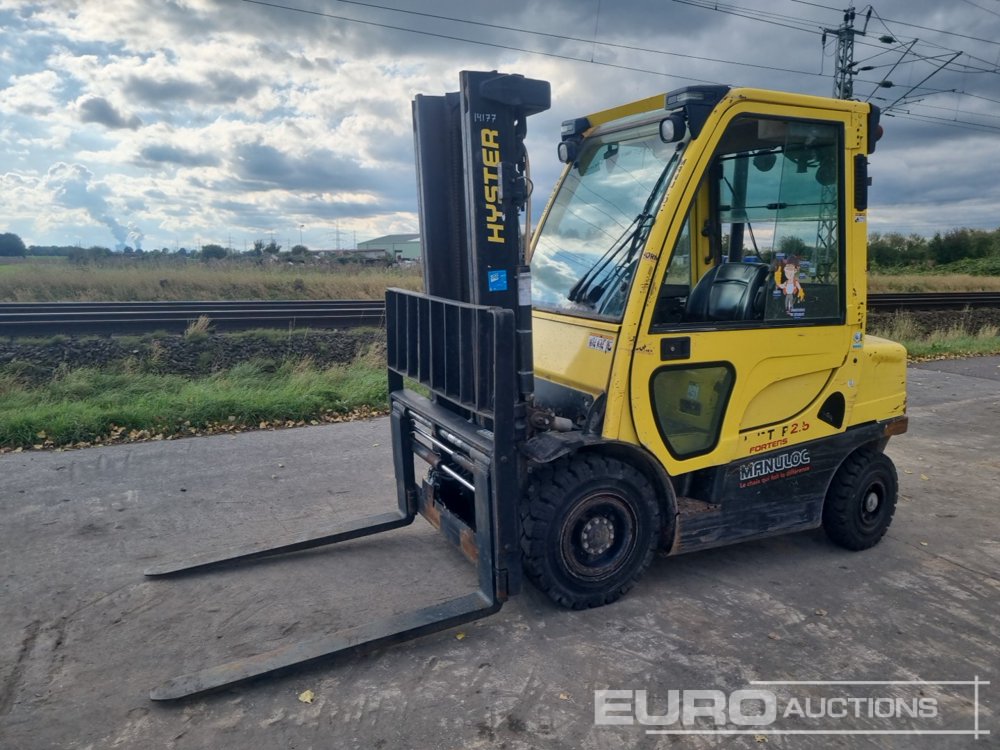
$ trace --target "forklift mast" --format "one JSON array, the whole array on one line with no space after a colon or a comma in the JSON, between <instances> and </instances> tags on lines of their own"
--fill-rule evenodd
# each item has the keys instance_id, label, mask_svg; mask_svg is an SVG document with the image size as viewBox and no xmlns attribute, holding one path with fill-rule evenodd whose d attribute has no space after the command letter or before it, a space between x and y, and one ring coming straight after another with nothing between
<instances>
[{"instance_id":1,"label":"forklift mast","mask_svg":"<svg viewBox=\"0 0 1000 750\"><path fill-rule=\"evenodd\" d=\"M417 96L413 108L426 294L389 289L386 296L387 355L393 453L397 490L397 510L360 519L321 535L197 558L146 570L147 577L164 577L327 545L407 526L420 513L465 555L478 571L477 591L440 603L168 680L149 694L153 700L176 700L309 663L414 638L490 615L521 587L518 502L524 463L517 449L526 432L526 407L532 393L530 280L524 262L519 217L527 199L526 117L549 108L549 83L516 75L462 71L459 91L441 96ZM423 385L428 397L405 387L407 379ZM431 467L424 476L417 476L415 456Z\"/></svg>"},{"instance_id":2,"label":"forklift mast","mask_svg":"<svg viewBox=\"0 0 1000 750\"><path fill-rule=\"evenodd\" d=\"M442 299L513 310L518 342L516 353L520 400L530 400L532 387L530 278L520 231L520 214L528 200L527 155L524 143L527 117L550 108L550 87L548 82L489 72L463 71L460 75L460 91L438 96L417 95L412 104L425 293Z\"/></svg>"}]
</instances>

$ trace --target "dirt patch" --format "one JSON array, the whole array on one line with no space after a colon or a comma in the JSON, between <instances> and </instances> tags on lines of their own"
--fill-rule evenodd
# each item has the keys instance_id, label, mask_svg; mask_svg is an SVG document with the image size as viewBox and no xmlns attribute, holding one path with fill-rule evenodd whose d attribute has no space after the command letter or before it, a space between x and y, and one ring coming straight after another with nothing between
<instances>
[{"instance_id":1,"label":"dirt patch","mask_svg":"<svg viewBox=\"0 0 1000 750\"><path fill-rule=\"evenodd\" d=\"M316 366L323 367L350 362L384 340L384 333L377 330L303 331L284 335L273 331L232 334L204 334L192 337L177 335L162 335L138 337L57 337L39 342L12 340L0 342L0 367L16 373L21 380L34 383L45 382L57 369L87 367L124 367L134 371L163 374L206 375L248 361L278 364L285 360L310 358Z\"/></svg>"}]
</instances>

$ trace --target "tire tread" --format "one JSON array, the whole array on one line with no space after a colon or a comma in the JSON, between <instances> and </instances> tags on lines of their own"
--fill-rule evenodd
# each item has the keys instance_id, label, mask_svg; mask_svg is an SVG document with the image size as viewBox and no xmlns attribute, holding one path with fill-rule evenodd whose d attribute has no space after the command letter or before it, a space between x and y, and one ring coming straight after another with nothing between
<instances>
[{"instance_id":1,"label":"tire tread","mask_svg":"<svg viewBox=\"0 0 1000 750\"><path fill-rule=\"evenodd\" d=\"M618 459L594 454L584 454L562 458L538 468L534 471L521 506L521 546L524 571L528 579L560 606L575 609L592 608L613 602L628 592L641 577L652 561L658 539L660 518L659 509L652 486L644 475ZM610 590L573 591L554 576L548 558L548 535L549 527L566 501L581 484L604 477L634 486L636 502L641 503L651 518L652 531L647 530L649 542L642 551L641 561L625 580L617 582Z\"/></svg>"}]
</instances>

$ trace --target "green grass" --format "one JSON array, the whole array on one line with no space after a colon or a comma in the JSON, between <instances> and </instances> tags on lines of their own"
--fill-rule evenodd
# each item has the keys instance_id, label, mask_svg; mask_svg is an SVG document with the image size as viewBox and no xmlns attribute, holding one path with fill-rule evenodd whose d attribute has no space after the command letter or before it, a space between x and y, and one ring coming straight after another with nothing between
<instances>
[{"instance_id":1,"label":"green grass","mask_svg":"<svg viewBox=\"0 0 1000 750\"><path fill-rule=\"evenodd\" d=\"M223 427L228 429L313 420L359 410L384 409L387 402L385 367L362 359L348 366L317 369L308 361L286 362L270 373L258 363L244 363L224 372L193 379L177 375L133 374L81 368L57 374L48 384L31 387L21 383L10 374L0 380L0 446L8 449L43 445L47 447L97 442L119 438L143 438L186 434Z\"/></svg>"},{"instance_id":2,"label":"green grass","mask_svg":"<svg viewBox=\"0 0 1000 750\"><path fill-rule=\"evenodd\" d=\"M964 323L957 323L947 328L941 328L923 333L914 319L905 313L901 313L890 318L888 322L874 328L870 333L901 343L906 347L909 358L913 360L919 360L1000 354L1000 329L995 325L985 325L975 331L970 330Z\"/></svg>"}]
</instances>

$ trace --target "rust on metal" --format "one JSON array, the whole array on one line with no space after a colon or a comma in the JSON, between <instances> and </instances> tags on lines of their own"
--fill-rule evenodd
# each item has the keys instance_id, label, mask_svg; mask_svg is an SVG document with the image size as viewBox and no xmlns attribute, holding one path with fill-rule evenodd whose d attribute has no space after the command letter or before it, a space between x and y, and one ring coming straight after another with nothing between
<instances>
[{"instance_id":1,"label":"rust on metal","mask_svg":"<svg viewBox=\"0 0 1000 750\"><path fill-rule=\"evenodd\" d=\"M887 422L884 427L884 436L890 436L904 434L908 428L908 417L904 416L899 416Z\"/></svg>"},{"instance_id":2,"label":"rust on metal","mask_svg":"<svg viewBox=\"0 0 1000 750\"><path fill-rule=\"evenodd\" d=\"M461 550L470 561L474 564L478 564L479 554L478 546L476 542L475 532L468 528L464 528L460 534L460 545Z\"/></svg>"},{"instance_id":3,"label":"rust on metal","mask_svg":"<svg viewBox=\"0 0 1000 750\"><path fill-rule=\"evenodd\" d=\"M419 506L419 510L422 516L433 526L437 529L441 529L441 519L440 510L436 503L432 492L428 491Z\"/></svg>"}]
</instances>

